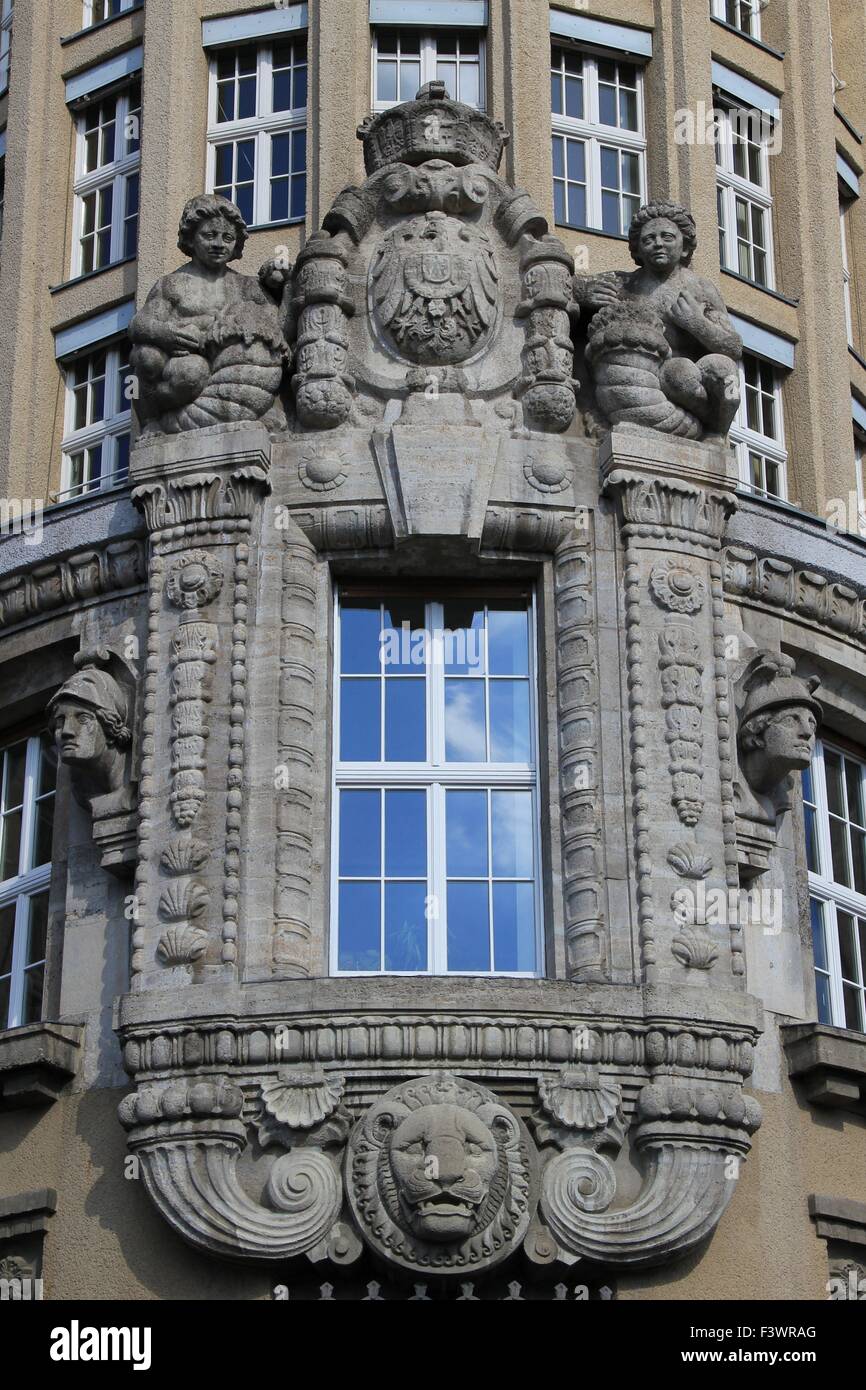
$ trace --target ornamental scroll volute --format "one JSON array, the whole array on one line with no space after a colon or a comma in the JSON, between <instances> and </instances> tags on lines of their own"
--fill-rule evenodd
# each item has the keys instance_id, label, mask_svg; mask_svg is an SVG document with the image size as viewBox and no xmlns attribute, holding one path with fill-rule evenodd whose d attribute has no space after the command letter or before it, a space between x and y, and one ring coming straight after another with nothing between
<instances>
[{"instance_id":1,"label":"ornamental scroll volute","mask_svg":"<svg viewBox=\"0 0 866 1390\"><path fill-rule=\"evenodd\" d=\"M496 172L508 137L497 122L448 97L443 83L433 82L420 90L417 99L371 117L359 128L368 176L362 187L344 189L302 251L295 268L293 310L298 329L293 394L301 429L331 429L366 415L394 414L394 401L402 401L402 423L421 422L449 408L426 410L423 403L461 395L467 406L453 404L461 420L501 427L509 414L535 430L566 430L576 412L569 314L574 312L571 259L526 194L512 188Z\"/></svg>"}]
</instances>

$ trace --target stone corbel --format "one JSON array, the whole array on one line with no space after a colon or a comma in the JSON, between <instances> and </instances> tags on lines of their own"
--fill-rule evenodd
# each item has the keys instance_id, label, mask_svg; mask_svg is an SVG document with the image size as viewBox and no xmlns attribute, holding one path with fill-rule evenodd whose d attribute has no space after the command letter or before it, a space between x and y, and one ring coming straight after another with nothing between
<instances>
[{"instance_id":1,"label":"stone corbel","mask_svg":"<svg viewBox=\"0 0 866 1390\"><path fill-rule=\"evenodd\" d=\"M583 1258L607 1265L632 1268L659 1265L681 1256L713 1232L733 1195L740 1160L749 1152L752 1135L762 1120L759 1105L750 1097L711 1086L697 1089L664 1083L646 1085L639 1096L634 1145L644 1164L645 1178L640 1195L630 1206L609 1211L617 1192L616 1174L610 1159L593 1148L571 1145L549 1159L542 1175L540 1209L546 1223L566 1259Z\"/></svg>"},{"instance_id":2,"label":"stone corbel","mask_svg":"<svg viewBox=\"0 0 866 1390\"><path fill-rule=\"evenodd\" d=\"M140 1160L146 1188L157 1209L184 1240L207 1253L228 1258L277 1261L299 1256L319 1246L336 1224L343 1204L342 1184L337 1164L317 1146L296 1147L274 1159L261 1202L253 1200L241 1186L236 1164L247 1145L247 1128L241 1117L244 1093L223 1076L191 1081L182 1079L163 1085L146 1085L123 1100L119 1112L121 1121L129 1131L128 1148Z\"/></svg>"}]
</instances>

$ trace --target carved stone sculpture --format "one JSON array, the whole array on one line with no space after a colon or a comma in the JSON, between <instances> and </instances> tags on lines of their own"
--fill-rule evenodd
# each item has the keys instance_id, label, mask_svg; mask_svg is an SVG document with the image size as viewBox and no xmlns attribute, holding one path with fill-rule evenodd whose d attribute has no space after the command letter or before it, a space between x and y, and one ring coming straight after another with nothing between
<instances>
[{"instance_id":1,"label":"carved stone sculpture","mask_svg":"<svg viewBox=\"0 0 866 1390\"><path fill-rule=\"evenodd\" d=\"M371 1107L350 1138L347 1177L350 1202L364 1238L373 1249L410 1270L484 1270L506 1257L523 1240L531 1215L535 1185L533 1146L518 1119L483 1086L443 1073L395 1087Z\"/></svg>"},{"instance_id":2,"label":"carved stone sculpture","mask_svg":"<svg viewBox=\"0 0 866 1390\"><path fill-rule=\"evenodd\" d=\"M743 349L717 288L689 268L697 242L696 224L688 210L672 202L653 202L639 209L629 228L629 247L639 270L574 278L575 297L585 315L590 315L586 356L594 378L598 411L611 426L650 429L695 440L707 435L725 436L739 405L738 361Z\"/></svg>"},{"instance_id":3,"label":"carved stone sculpture","mask_svg":"<svg viewBox=\"0 0 866 1390\"><path fill-rule=\"evenodd\" d=\"M82 805L90 807L94 798L120 792L124 786L127 770L127 751L131 742L131 715L128 682L132 679L118 656L105 649L80 652L75 659L76 671L58 690L48 704L48 715L61 761L69 767L76 796ZM126 680L118 679L118 670L125 673Z\"/></svg>"},{"instance_id":4,"label":"carved stone sculpture","mask_svg":"<svg viewBox=\"0 0 866 1390\"><path fill-rule=\"evenodd\" d=\"M272 294L278 290L273 265L266 265L258 278L231 271L228 262L241 257L247 229L238 207L218 195L203 195L187 201L179 224L178 245L191 263L159 279L129 328L133 347L130 363L138 382L137 411L144 433L172 433L224 423L260 419L271 409L278 394L288 353Z\"/></svg>"}]
</instances>

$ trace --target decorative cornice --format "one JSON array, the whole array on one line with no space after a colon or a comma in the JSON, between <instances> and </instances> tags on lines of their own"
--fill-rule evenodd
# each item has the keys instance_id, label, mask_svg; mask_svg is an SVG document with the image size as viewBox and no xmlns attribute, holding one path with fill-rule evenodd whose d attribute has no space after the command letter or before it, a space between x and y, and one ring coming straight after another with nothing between
<instances>
[{"instance_id":1,"label":"decorative cornice","mask_svg":"<svg viewBox=\"0 0 866 1390\"><path fill-rule=\"evenodd\" d=\"M0 579L0 628L10 627L29 618L144 584L147 574L144 540L132 539L87 548Z\"/></svg>"},{"instance_id":2,"label":"decorative cornice","mask_svg":"<svg viewBox=\"0 0 866 1390\"><path fill-rule=\"evenodd\" d=\"M828 575L817 570L798 567L784 560L771 556L762 556L741 546L728 546L724 552L724 588L726 596L756 601L850 637L866 646L866 590L835 581Z\"/></svg>"}]
</instances>

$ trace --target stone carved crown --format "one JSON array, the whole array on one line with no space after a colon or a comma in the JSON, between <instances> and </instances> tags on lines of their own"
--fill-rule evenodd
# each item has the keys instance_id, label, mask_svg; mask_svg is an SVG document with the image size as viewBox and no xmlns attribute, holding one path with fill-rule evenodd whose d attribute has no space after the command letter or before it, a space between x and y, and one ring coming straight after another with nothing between
<instances>
[{"instance_id":1,"label":"stone carved crown","mask_svg":"<svg viewBox=\"0 0 866 1390\"><path fill-rule=\"evenodd\" d=\"M443 81L433 81L419 89L416 99L367 118L358 128L358 138L363 141L366 172L370 175L387 166L398 163L416 165L434 158L443 159L455 165L479 163L496 171L509 136L500 122L496 122L474 108L450 99Z\"/></svg>"}]
</instances>

